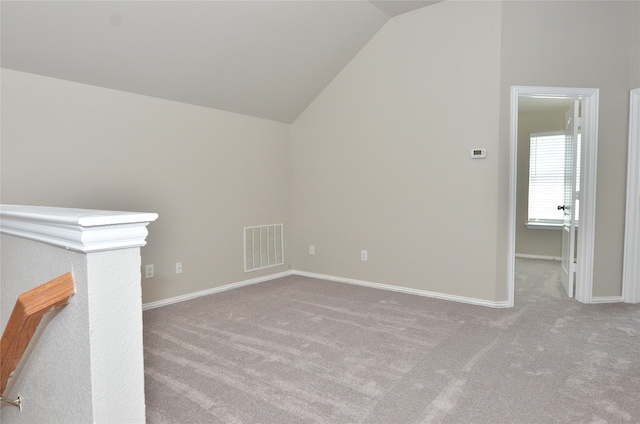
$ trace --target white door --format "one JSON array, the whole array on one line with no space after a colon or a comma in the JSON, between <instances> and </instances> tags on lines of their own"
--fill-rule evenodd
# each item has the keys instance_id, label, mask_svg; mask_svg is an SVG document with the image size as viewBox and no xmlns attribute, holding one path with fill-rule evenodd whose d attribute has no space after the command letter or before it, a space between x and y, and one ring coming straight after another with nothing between
<instances>
[{"instance_id":1,"label":"white door","mask_svg":"<svg viewBox=\"0 0 640 424\"><path fill-rule=\"evenodd\" d=\"M564 204L557 207L563 211L562 246L562 257L561 262L562 266L561 281L563 287L568 297L574 298L575 266L574 258L575 254L576 226L576 200L577 196L576 189L577 167L577 143L579 127L579 100L576 100L566 113L565 142L565 171Z\"/></svg>"}]
</instances>

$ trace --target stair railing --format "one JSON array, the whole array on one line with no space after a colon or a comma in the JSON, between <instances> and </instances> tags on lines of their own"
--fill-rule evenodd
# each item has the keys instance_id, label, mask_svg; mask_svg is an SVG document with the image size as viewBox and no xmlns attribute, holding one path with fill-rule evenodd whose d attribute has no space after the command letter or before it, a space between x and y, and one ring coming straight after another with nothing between
<instances>
[{"instance_id":1,"label":"stair railing","mask_svg":"<svg viewBox=\"0 0 640 424\"><path fill-rule=\"evenodd\" d=\"M44 315L54 309L65 306L75 293L75 286L72 273L69 272L20 295L17 300L4 332L0 341L0 400L18 407L22 410L22 405L20 395L14 400L4 399L3 394L12 375L22 358Z\"/></svg>"}]
</instances>

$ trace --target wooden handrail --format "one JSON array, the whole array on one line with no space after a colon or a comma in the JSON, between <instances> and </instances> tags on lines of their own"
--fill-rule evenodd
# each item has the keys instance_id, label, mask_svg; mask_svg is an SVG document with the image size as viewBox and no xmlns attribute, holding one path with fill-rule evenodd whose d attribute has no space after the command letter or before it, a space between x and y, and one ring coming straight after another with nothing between
<instances>
[{"instance_id":1,"label":"wooden handrail","mask_svg":"<svg viewBox=\"0 0 640 424\"><path fill-rule=\"evenodd\" d=\"M69 272L20 295L17 300L0 342L0 397L2 396L10 378L25 352L41 320L46 313L56 308L65 306L76 292L72 274Z\"/></svg>"}]
</instances>

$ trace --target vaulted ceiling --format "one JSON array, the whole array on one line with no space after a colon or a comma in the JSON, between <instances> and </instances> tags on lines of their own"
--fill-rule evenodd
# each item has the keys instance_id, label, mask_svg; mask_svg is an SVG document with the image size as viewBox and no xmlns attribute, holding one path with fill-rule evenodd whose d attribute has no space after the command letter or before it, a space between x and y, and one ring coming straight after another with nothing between
<instances>
[{"instance_id":1,"label":"vaulted ceiling","mask_svg":"<svg viewBox=\"0 0 640 424\"><path fill-rule=\"evenodd\" d=\"M434 1L367 1L363 0L321 1L22 1L4 1L0 3L1 65L5 68L239 113L282 122L291 123L391 17L438 2Z\"/></svg>"}]
</instances>

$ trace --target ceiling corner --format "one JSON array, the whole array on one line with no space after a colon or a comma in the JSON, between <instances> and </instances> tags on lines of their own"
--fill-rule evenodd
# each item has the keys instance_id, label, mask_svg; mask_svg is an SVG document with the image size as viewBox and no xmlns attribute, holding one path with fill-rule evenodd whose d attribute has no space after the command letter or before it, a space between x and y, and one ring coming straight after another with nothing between
<instances>
[{"instance_id":1,"label":"ceiling corner","mask_svg":"<svg viewBox=\"0 0 640 424\"><path fill-rule=\"evenodd\" d=\"M402 14L421 8L440 2L441 0L370 0L369 2L384 13L391 17L393 17Z\"/></svg>"}]
</instances>

